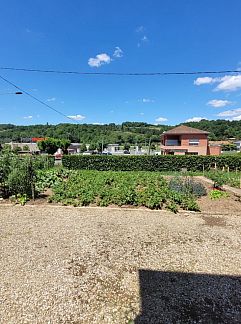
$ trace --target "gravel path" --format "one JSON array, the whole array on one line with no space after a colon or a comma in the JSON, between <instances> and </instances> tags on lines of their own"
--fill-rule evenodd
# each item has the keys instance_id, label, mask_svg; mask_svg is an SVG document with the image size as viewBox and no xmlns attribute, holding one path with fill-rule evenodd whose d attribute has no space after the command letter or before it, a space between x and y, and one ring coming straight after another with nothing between
<instances>
[{"instance_id":1,"label":"gravel path","mask_svg":"<svg viewBox=\"0 0 241 324\"><path fill-rule=\"evenodd\" d=\"M217 216L187 213L177 215L162 211L131 210L55 207L38 206L14 207L0 206L0 323L130 323L162 323L241 323L241 215Z\"/></svg>"}]
</instances>

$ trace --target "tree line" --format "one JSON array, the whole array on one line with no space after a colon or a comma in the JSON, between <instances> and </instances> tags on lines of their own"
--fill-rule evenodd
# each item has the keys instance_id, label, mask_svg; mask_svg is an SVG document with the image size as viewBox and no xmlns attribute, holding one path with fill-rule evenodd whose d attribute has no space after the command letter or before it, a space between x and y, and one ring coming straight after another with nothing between
<instances>
[{"instance_id":1,"label":"tree line","mask_svg":"<svg viewBox=\"0 0 241 324\"><path fill-rule=\"evenodd\" d=\"M79 142L85 144L97 145L104 144L137 145L148 145L150 138L152 143L160 143L160 134L176 126L162 125L154 125L142 122L125 122L121 124L116 124L112 123L103 125L83 124L74 124L66 123L55 125L41 125L19 126L8 124L0 124L0 143L6 143L11 141L18 142L31 142L31 138L36 137L44 137L65 139L71 142ZM202 120L199 122L182 123L185 125L192 127L201 129L209 132L209 140L226 140L232 138L241 139L241 121L213 120L214 121Z\"/></svg>"}]
</instances>

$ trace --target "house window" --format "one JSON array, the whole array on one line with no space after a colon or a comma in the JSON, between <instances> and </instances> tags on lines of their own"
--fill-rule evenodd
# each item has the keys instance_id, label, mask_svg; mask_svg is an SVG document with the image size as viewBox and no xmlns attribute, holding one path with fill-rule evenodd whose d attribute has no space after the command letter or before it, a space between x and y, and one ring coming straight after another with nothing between
<instances>
[{"instance_id":1,"label":"house window","mask_svg":"<svg viewBox=\"0 0 241 324\"><path fill-rule=\"evenodd\" d=\"M198 146L199 144L199 139L189 139L189 145L192 146Z\"/></svg>"},{"instance_id":2,"label":"house window","mask_svg":"<svg viewBox=\"0 0 241 324\"><path fill-rule=\"evenodd\" d=\"M177 139L167 139L166 142L166 146L179 146L180 144L179 140Z\"/></svg>"}]
</instances>

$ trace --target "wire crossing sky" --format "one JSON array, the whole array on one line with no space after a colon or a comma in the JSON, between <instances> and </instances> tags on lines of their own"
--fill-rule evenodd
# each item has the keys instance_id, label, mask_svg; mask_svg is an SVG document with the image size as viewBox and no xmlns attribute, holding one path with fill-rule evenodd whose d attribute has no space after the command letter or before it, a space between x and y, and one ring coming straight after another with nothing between
<instances>
[{"instance_id":1,"label":"wire crossing sky","mask_svg":"<svg viewBox=\"0 0 241 324\"><path fill-rule=\"evenodd\" d=\"M54 70L32 69L24 68L4 67L0 67L0 70L18 71L31 72L45 73L66 74L88 75L99 75L120 76L158 76L179 75L189 75L210 74L223 74L236 73L240 74L241 72L240 70L229 70L209 71L203 71L181 72L144 72L146 73L138 72L135 73L131 72L122 72L124 73L116 72L90 72L68 71Z\"/></svg>"},{"instance_id":2,"label":"wire crossing sky","mask_svg":"<svg viewBox=\"0 0 241 324\"><path fill-rule=\"evenodd\" d=\"M173 125L188 121L198 121L202 119L227 119L232 121L241 120L241 44L239 40L241 32L241 0L205 0L199 1L181 0L156 0L130 1L104 0L77 1L65 2L41 0L20 2L16 0L10 0L0 7L0 28L5 32L0 34L1 53L0 66L1 73L0 86L0 123L10 123L21 125L70 122L99 124L108 123L121 123L125 121L140 121L155 124L168 124ZM11 95L15 85L23 90L24 95L19 96Z\"/></svg>"}]
</instances>

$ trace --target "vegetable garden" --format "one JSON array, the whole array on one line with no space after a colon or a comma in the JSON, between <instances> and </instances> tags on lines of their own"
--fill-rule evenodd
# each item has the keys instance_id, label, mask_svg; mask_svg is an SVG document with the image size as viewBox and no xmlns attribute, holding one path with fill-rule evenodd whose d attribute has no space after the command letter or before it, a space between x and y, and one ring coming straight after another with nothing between
<instances>
[{"instance_id":1,"label":"vegetable garden","mask_svg":"<svg viewBox=\"0 0 241 324\"><path fill-rule=\"evenodd\" d=\"M189 176L201 168L202 163L211 164L210 160L203 157L179 157L175 158L171 157L136 157L100 157L66 156L64 160L64 168L54 167L54 158L46 156L18 156L10 152L1 152L0 159L0 199L8 199L16 203L25 204L27 200L34 199L42 194L49 188L51 192L47 202L60 203L64 205L83 206L127 206L146 207L152 209L167 209L176 213L179 209L186 210L199 211L198 198L207 195L207 191L203 184ZM240 172L234 172L209 171L204 174L209 178L219 187L226 183L233 186L239 187L240 181ZM240 162L240 158L235 158L230 165L234 169ZM228 161L226 157L215 162L221 165ZM177 176L179 170L186 165L186 172L182 171L181 176ZM219 198L215 193L208 196L212 199ZM162 173L169 173L168 179ZM171 166L175 171L170 172ZM220 198L225 197L219 193Z\"/></svg>"}]
</instances>

